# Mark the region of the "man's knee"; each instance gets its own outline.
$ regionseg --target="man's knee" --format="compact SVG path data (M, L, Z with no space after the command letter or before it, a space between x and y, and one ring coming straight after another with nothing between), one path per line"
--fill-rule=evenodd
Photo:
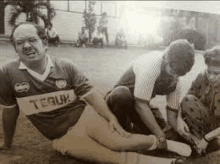
M199 101L198 98L193 95L186 95L182 101L181 103L182 111L184 112L197 102Z
M129 89L130 88L128 88L124 86L118 86L120 87L116 87L110 94L111 103L123 103L121 104L127 103L125 104L129 103L132 103L133 99L133 97Z

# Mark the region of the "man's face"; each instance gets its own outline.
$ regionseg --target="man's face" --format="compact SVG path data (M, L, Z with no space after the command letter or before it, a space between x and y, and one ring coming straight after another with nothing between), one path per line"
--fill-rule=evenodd
M167 74L175 78L178 78L180 76L178 75L177 75L173 69L172 69L168 63L167 63L165 67L166 71Z
M208 78L212 85L217 84L219 84L220 82L220 67L216 66L208 66L207 69L207 74Z
M27 25L22 25L18 27L15 31L13 36L15 45L15 49L21 61L27 65L28 65L36 61L44 60L45 58L47 46L47 42L40 39L37 33L37 32L36 28L32 25L26 24Z

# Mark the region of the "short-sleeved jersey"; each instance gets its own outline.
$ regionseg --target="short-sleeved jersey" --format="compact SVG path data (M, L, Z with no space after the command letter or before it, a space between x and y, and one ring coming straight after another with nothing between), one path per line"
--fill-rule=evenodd
M136 97L148 101L149 103L151 99L157 95L166 95L167 104L170 108L174 109L178 109L179 105L180 92L180 88L181 88L179 80L175 81L172 76L168 75L163 69L162 64L163 58L163 54L157 54L151 53L153 54L147 54L140 57L132 63L131 67L126 71L115 86L115 87L120 86L127 86L133 94Z
M11 106L18 105L19 108L27 117L40 132L49 139L59 138L66 134L67 130L71 127L75 125L82 113L87 103L82 98L91 91L92 87L89 83L88 79L78 70L74 63L70 61L65 59L61 59L51 58L53 65L50 69L50 71L45 79L41 80L31 75L27 70L23 69L19 69L20 61L17 60L11 61L3 66L0 70L0 103L4 106Z

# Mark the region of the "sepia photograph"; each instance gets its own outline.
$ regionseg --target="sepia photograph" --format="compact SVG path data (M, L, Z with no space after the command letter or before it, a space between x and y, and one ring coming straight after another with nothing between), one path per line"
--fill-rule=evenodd
M67 0L0 0L0 164L220 164L220 1L165 1Z

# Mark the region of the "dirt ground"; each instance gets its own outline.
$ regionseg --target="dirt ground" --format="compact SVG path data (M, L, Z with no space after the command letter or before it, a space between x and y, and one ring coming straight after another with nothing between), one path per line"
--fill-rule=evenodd
M102 49L96 48L78 48L67 46L63 46L59 48L55 47L49 49L48 53L58 57L64 57L74 61L76 64L91 81L91 82L103 97L107 91L113 87L113 86L122 74L131 63L134 59L143 54L148 52L148 50L133 48L129 48L128 50L111 48L106 48ZM81 162L69 157L61 155L55 152L50 144L52 143L39 133L31 124L21 112L17 124L17 126L12 149L8 151L0 151L0 164L6 164L8 159L15 159L13 163L26 164L79 164L83 162ZM183 90L182 97L184 96L192 81L201 70L205 68L202 55L196 54L196 62L191 72L182 78L181 79L183 86ZM202 157L195 159L190 159L188 163L205 164L216 164L220 163L220 157L219 152L215 152ZM10 44L0 43L0 64L6 60L16 58L16 55L13 48ZM165 110L163 110L165 105L163 96L157 96L152 103L160 107L163 114L165 115ZM0 124L0 142L3 142L3 137L2 126ZM156 50L153 55L157 54Z

